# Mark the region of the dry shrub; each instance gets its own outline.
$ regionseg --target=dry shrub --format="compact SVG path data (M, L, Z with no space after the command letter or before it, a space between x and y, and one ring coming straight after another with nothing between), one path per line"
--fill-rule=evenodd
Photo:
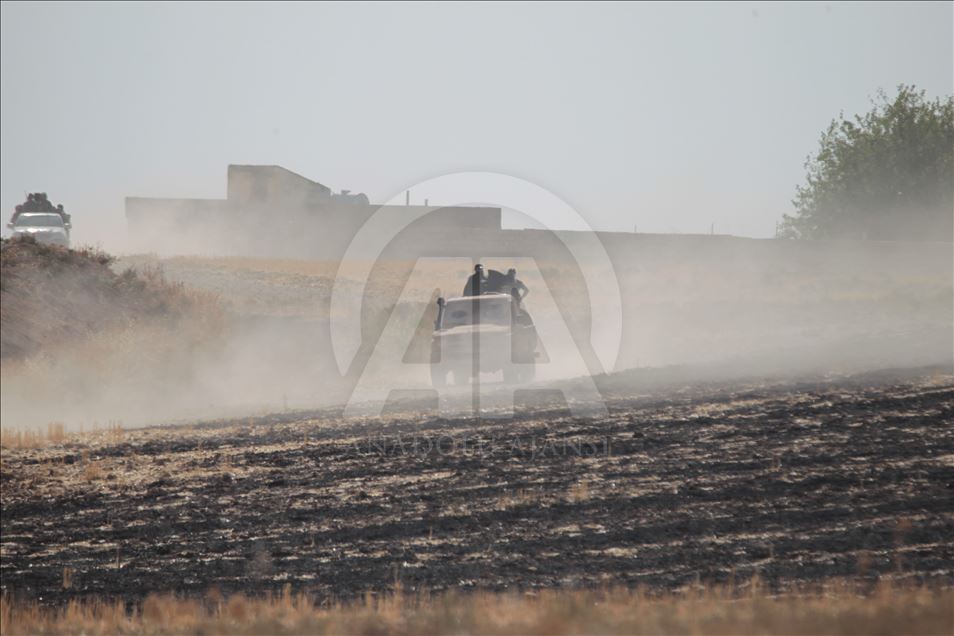
M0 311L3 327L0 353L5 360L26 358L35 353L55 351L58 345L74 345L96 334L115 331L133 324L160 323L180 331L203 331L220 329L224 314L216 298L208 293L188 290L182 284L166 281L160 268L128 269L119 275L110 268L111 257L97 250L88 249L68 250L31 241L18 239L2 241L2 301Z
M103 413L117 413L125 417L144 418L168 406L168 395L184 394L194 384L193 369L207 358L213 358L223 347L228 332L224 310L212 294L189 290L182 285L165 280L158 267L114 273L107 255L89 250L64 250L27 241L2 241L2 297L0 301L1 351L0 380L4 387L3 421L29 425L51 419L97 418ZM12 445L39 445L40 437L22 434ZM122 435L122 426L110 424L107 435L115 439ZM50 438L63 437L62 429Z

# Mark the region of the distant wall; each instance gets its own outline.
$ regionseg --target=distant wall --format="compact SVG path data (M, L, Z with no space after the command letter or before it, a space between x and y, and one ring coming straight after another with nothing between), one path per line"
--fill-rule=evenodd
M336 259L342 256L351 240L374 213L407 217L411 230L406 239L419 246L424 242L440 243L446 238L453 239L476 232L500 232L501 208L477 207L370 206L334 202L330 199L318 204L286 199L262 201L231 200L167 199L127 197L126 214L131 250L168 254L225 254L272 257L320 259ZM411 234L420 237L422 232L430 232L426 238L410 239Z

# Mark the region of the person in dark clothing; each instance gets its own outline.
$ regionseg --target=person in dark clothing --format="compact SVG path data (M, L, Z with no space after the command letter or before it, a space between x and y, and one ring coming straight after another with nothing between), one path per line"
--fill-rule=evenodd
M474 269L474 273L470 276L465 284L462 294L462 296L473 296L478 295L486 291L485 287L487 279L483 272L483 267L481 264L477 264Z
M486 281L482 288L482 292L487 293L498 293L511 294L516 291L518 300L522 300L530 291L523 282L516 278L516 270L512 268L505 274L496 270L489 270L487 274Z
M515 297L521 301L530 291L523 282L516 278L516 270L512 268L505 274L496 270L489 270L485 276L482 265L478 264L475 268L475 272L468 280L464 288L463 296L471 296L486 293L500 293L511 294L516 291Z
M25 213L47 212L59 214L65 225L69 225L71 221L71 215L65 212L64 206L61 204L54 206L45 193L30 193L27 198L26 202L15 207L15 211L10 222L15 223L19 216Z
M525 309L522 303L522 299L530 292L521 282L520 284L525 291L522 296L519 287L513 287L510 292L513 302L511 303L512 319L512 324L533 326L532 319Z
M502 279L498 284L500 293L507 293L515 296L521 302L529 293L529 288L520 280L516 278L516 269L510 268L506 275L502 275Z
M65 212L63 204L58 204L56 207L55 212L60 215L65 225L69 225L70 223L71 216Z

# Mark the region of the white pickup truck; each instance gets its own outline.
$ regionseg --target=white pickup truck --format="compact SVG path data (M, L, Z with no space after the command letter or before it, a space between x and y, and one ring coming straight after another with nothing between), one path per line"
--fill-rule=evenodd
M39 242L68 247L70 243L70 232L71 227L69 223L65 223L60 214L48 212L28 212L19 214L13 222L7 224L12 231L12 238L23 236L32 236Z
M479 296L470 296L446 300L438 299L438 314L431 342L431 374L434 387L445 386L449 372L455 385L468 384L475 373L503 372L503 379L508 384L532 382L534 378L538 339L536 330L529 314L513 296L502 293L486 293Z

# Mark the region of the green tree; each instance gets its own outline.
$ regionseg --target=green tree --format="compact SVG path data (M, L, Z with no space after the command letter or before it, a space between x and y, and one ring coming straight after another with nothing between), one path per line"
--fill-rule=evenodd
M794 215L784 215L781 236L799 238L864 238L876 240L934 240L951 241L954 234L954 97L929 101L913 86L900 85L894 100L879 90L872 111L851 121L840 114L822 135L818 153L806 160L807 184L797 187Z

